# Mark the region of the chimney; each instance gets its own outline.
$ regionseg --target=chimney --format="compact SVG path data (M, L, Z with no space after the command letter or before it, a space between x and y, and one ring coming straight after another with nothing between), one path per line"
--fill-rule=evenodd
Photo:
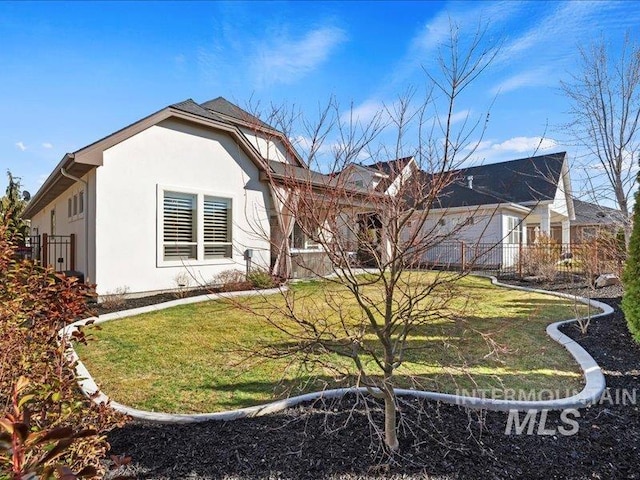
M473 175L470 175L466 177L467 181L467 185L469 189L473 189Z

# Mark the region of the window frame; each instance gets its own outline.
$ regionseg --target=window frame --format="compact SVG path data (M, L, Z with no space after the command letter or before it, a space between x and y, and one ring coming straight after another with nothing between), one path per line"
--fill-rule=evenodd
M303 230L298 220L296 220L293 228L288 240L289 244L289 249L291 253L298 253L317 252L322 250L322 247L320 243L313 241ZM316 234L320 234L318 226ZM300 245L301 241L302 246L296 246L296 242Z
M67 214L68 222L70 223L80 219L84 218L85 202L85 190L83 189L72 191L67 199Z
M157 210L156 217L156 267L163 267L190 266L228 264L235 264L234 239L234 205L237 201L236 195L227 192L206 190L182 186L157 184L156 199ZM165 245L164 238L164 204L165 192L195 196L195 239L196 253L195 258L173 259L165 259L164 250ZM204 210L205 197L221 200L228 202L227 235L229 242L205 242L205 233ZM210 258L205 258L205 244L209 246L214 245L228 245L230 256Z
M521 218L511 215L505 215L506 221L506 229L507 229L504 242L509 245L521 245L523 238L523 221ZM517 242L512 242L514 234L517 234ZM512 225L512 220L515 225Z

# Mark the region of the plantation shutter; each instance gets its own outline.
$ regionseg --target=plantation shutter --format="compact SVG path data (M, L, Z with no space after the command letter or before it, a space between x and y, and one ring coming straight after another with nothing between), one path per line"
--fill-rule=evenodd
M228 258L232 257L231 220L231 201L227 199L205 196L203 217L204 227L204 253L205 259L218 258Z
M195 259L197 250L196 237L196 196L194 195L165 191L163 204L164 256L165 260Z

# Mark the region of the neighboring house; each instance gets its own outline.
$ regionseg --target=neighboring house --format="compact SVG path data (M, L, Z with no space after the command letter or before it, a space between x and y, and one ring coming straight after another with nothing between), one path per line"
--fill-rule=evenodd
M573 198L575 210L575 219L571 224L571 238L574 243L581 243L593 239L602 231L607 231L615 235L624 225L625 221L623 216L619 210L614 209L583 201Z
M24 216L31 220L32 232L42 238L42 255L58 270L77 270L96 285L99 294L126 289L132 293L168 290L186 282L192 285L209 282L223 270L246 268L245 253L250 253L253 266L286 268L286 249L272 249L272 239L283 218L273 195L273 186L260 177L278 163L305 169L305 164L282 134L221 97L199 105L191 100L169 106L63 158L28 204ZM74 238L73 246L60 246L60 238ZM281 243L289 235L280 235Z
M484 262L492 265L509 266L515 262L519 253L518 247L526 243L534 231L549 234L559 231L558 242L570 243L570 225L575 216L566 152L562 152L455 170L445 173L451 179L439 194L433 206L430 216L432 223L427 223L424 228L441 232L445 242L458 242L472 248L457 250L435 248L425 259L425 263L443 263ZM426 188L431 188L430 174L421 173ZM503 248L494 248L499 244Z

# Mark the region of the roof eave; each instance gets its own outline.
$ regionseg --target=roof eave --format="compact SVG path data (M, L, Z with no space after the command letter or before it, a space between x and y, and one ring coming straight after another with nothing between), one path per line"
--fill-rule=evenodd
M81 178L96 166L76 161L74 153L67 153L58 164L40 188L28 203L23 213L24 217L30 219L37 213L58 197L74 183L74 181L62 175L60 170L64 169L73 175Z
M62 193L60 185L66 186L67 180L60 172L61 168L65 168L71 172L71 165L84 165L87 167L76 167L77 176L84 176L89 170L103 165L103 155L104 151L147 129L169 118L175 118L180 119L230 133L242 149L257 167L261 169L265 169L265 161L256 149L246 138L237 126L210 119L194 114L186 112L170 106L163 109L80 149L75 152L66 154L28 204L24 214L26 218L30 218L57 197L52 198L50 192L54 191Z

